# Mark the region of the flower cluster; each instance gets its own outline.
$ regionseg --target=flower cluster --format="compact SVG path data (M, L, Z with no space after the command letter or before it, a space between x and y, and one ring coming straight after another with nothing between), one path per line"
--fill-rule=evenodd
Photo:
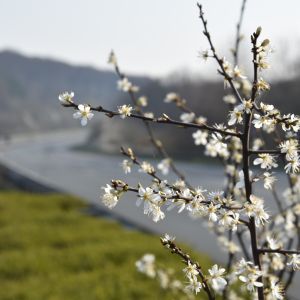
M236 275L238 275L239 280L245 283L247 290L253 293L254 292L256 288L264 286L263 285L263 283L258 279L263 275L262 271L259 270L258 266L254 266L252 262L246 261L242 259L237 263L236 268Z
M228 105L227 122L210 126L206 118L191 109L187 100L175 92L168 93L163 101L174 105L180 110L179 120L173 119L164 113L154 118L154 113L144 111L150 99L139 93L139 88L130 81L120 70L115 53L111 52L108 61L114 68L118 77L117 87L129 95L132 104L119 105L115 111L98 106L94 107L88 104L76 104L74 100L74 92L64 92L57 97L63 106L75 109L74 118L79 119L84 127L97 111L110 117L118 116L122 119L135 118L144 123L152 143L161 157L158 163L139 160L131 148L120 148L125 158L120 165L126 175L134 171L134 166L150 180L150 182L131 186L122 180L113 180L103 188L101 198L103 205L111 209L117 205L123 195L127 193L133 193L137 196L136 206L142 206L144 214L156 222L166 219L169 211L175 209L180 213L184 212L193 219L201 218L212 233L216 235L219 245L229 254L226 269L214 264L205 275L198 263L194 261L175 244L174 239L167 234L161 240L162 244L180 257L185 264L183 271L187 282L186 286L180 283L169 270L157 267L154 255L146 254L136 262L137 270L149 277L158 279L162 289L184 293L190 297L201 292L206 293L209 299L216 299L215 294L221 294L224 299L244 299L246 293L250 293L252 298L262 300L276 299L282 300L293 280L295 271L300 270L300 249L293 250L300 242L300 166L299 143L300 116L290 113L285 115L272 105L261 101L271 86L260 73L270 67L267 59L270 52L270 41L266 39L260 40L262 30L259 26L251 36L254 74L247 77L254 79L250 83L239 65L237 50L241 38L238 31L236 48L233 52L233 63L218 55L211 38L201 5L199 3L200 17L210 48L202 53L203 59L214 59L218 66L218 71L224 81L224 86L230 89L222 99ZM170 156L162 140L157 139L151 125L153 123L178 127L194 130L191 134L195 145L202 149L205 155L219 160L224 167L225 182L215 191L210 191L197 185L191 185ZM288 187L279 191L277 183L285 173L278 170L282 167L286 174ZM179 178L175 182L162 178L172 172ZM237 295L231 287L237 282L242 286L241 293ZM255 187L260 184L268 196L261 197L261 191ZM272 198L276 206L266 205L270 210L264 207Z
M300 168L300 164L299 149L298 140L292 138L283 142L279 145L281 153L283 153L287 162L287 163L284 168L285 169L287 173L295 173L299 172Z

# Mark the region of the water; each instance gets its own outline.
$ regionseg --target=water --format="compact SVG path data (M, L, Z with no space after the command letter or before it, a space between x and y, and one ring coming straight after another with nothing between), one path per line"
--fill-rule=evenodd
M136 170L125 176L120 166L123 157L71 151L70 148L83 142L88 132L84 129L79 131L71 131L15 138L8 143L0 145L0 161L5 164L24 174L28 175L34 179L58 189L81 197L96 206L105 212L123 220L129 226L137 226L142 229L162 235L166 233L176 236L178 240L186 243L196 249L207 254L218 262L226 261L226 254L220 250L214 237L200 220L193 220L184 213L178 214L176 210L166 212L166 218L155 224L151 219L144 215L141 207L135 207L136 195L128 193L112 211L103 206L100 200L101 188L112 179L122 179L135 187L137 182L150 185L151 180L148 175L140 173ZM202 164L178 163L178 167L184 172L191 183L195 186L200 186L210 190L222 190L223 182L223 167ZM275 209L275 204L266 198L266 206L270 212ZM282 173L279 180L282 185L278 187L279 192L283 190L286 183ZM255 190L259 195L267 196L261 187ZM172 175L171 180L176 179ZM298 288L294 292L298 292Z

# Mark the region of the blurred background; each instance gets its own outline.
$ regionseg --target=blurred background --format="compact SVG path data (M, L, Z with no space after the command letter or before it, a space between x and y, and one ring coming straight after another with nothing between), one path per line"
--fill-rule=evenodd
M134 272L134 260L146 251L150 251L155 239L158 244L151 250L166 261L170 257L161 253L158 239L150 234L169 232L202 253L209 253L214 260L222 261L225 257L204 227L182 215L170 211L170 217L157 225L143 216L142 211L135 206L135 199L126 198L111 214L99 202L100 188L114 178L125 178L130 183L150 181L137 172L125 177L120 166L119 149L121 145L133 147L138 154L148 157L155 165L160 158L150 145L142 124L129 120L110 119L98 113L84 129L72 116L72 110L61 108L57 95L64 91L74 91L77 102L101 105L114 111L119 104L130 103L129 96L117 89L117 77L107 62L109 52L113 49L117 56L120 67L133 83L140 87L140 95L148 96L149 110L157 114L164 112L177 119L180 114L177 109L163 101L168 92L178 92L200 116L207 117L209 123L225 122L227 108L222 99L226 92L213 60L204 61L200 54L208 48L198 16L196 1L161 0L92 0L84 1L58 0L49 1L31 0L0 0L0 138L0 185L3 191L0 196L0 282L5 288L0 291L0 299L117 299L121 296L125 299L168 299L166 294L151 294L155 286L151 281L146 283ZM252 80L250 34L259 26L263 27L262 36L271 40L273 52L270 56L271 69L266 71L264 77L271 83L271 91L263 95L263 101L274 105L284 112L300 113L300 56L299 52L300 38L299 1L291 0L286 2L266 0L248 0L241 32L244 36L240 51L240 67ZM179 166L195 186L199 185L209 189L222 189L222 168L203 159L199 147L194 146L190 131L166 127L153 127L158 137L164 140L169 153L180 160ZM211 35L219 53L231 62L241 1L202 0ZM40 196L54 192L68 193L86 199L90 206L82 208L81 201L65 196ZM114 238L110 248L103 245L110 245L108 235L99 235L98 229L108 230L112 223L118 228L109 234ZM92 221L81 219L92 214L103 217ZM132 272L132 277L122 277L118 271L122 264L123 273ZM23 194L23 190L40 193L33 197ZM127 235L127 243L117 238L122 234ZM73 208L85 213L75 215ZM100 288L101 282L105 282L106 288ZM57 264L50 268L51 259ZM116 275L120 284L113 283ZM41 206L51 202L53 207ZM126 284L130 287L125 291L122 287ZM144 244L141 249L133 245ZM46 210L51 212L47 216L43 215ZM203 265L210 261L205 257ZM121 250L114 255L116 247ZM195 166L194 161L202 162Z
M168 91L179 92L198 113L208 118L211 123L225 121L226 117L223 112L225 105L221 100L225 92L213 60L205 61L198 55L209 47L203 35L195 1L150 1L80 1L75 4L67 0L51 2L32 0L22 2L2 0L0 15L3 25L0 29L0 67L1 135L7 137L13 134L38 132L81 127L71 116L70 111L62 110L57 103L57 95L64 90L73 90L78 101L115 109L118 104L130 102L127 95L117 90L115 74L107 64L107 58L111 48L115 51L122 69L134 83L141 87L141 95L147 95L150 103L149 110L157 112L164 111L175 117L177 112L162 102ZM265 77L271 82L272 90L264 97L286 112L299 112L298 94L299 90L300 57L298 49L300 42L297 12L300 4L295 0L283 6L280 2L252 0L247 5L242 31L244 38L241 44L240 67L251 76L250 35L259 25L263 27L263 36L270 39L274 52L270 55L271 69L265 72ZM231 60L231 50L234 46L235 28L240 9L240 1L234 0L225 2L203 0L203 4L211 33L220 54ZM133 141L132 129L134 125L129 122L123 127L121 122L111 122L102 116L97 116L86 130L91 130L90 146L95 149L117 152L120 144ZM186 139L184 133L179 131L176 140L168 134L170 127L163 135L170 145L170 151L180 156L180 150L176 150L176 144L182 144L183 139L192 146L191 138ZM143 126L133 128L139 140L143 137ZM113 136L106 128L116 127Z

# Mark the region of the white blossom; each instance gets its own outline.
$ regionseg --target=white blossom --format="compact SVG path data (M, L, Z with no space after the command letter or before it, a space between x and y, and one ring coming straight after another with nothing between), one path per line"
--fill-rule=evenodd
M237 123L237 124L241 124L243 121L243 110L242 106L236 106L233 111L232 110L229 114L229 118L228 125L231 126Z
M235 104L236 102L236 97L234 95L230 94L228 95L227 95L223 97L223 101L228 104Z
M210 279L212 286L212 287L215 291L220 292L224 289L227 284L227 281L223 278L225 271L225 269L223 268L219 268L217 264L214 264L212 268L208 270L208 271L210 275Z
M167 94L165 98L164 102L168 103L178 100L180 97L177 93L171 92Z
M224 209L224 210L221 211L219 220L219 224L227 228L231 228L234 232L237 228L237 224L239 224L239 214L237 213L235 213L229 210Z
M149 187L143 188L141 185L138 190L139 199L137 201L137 206L139 206L143 201L144 203L144 214L149 214L152 208L152 204L157 205L158 203L161 199L160 195L156 193Z
M196 123L200 125L206 124L207 122L207 118L206 118L202 116L198 116L197 118L196 116L195 123Z
M257 281L260 276L259 274L251 273L250 273L246 276L240 275L239 278L242 282L246 283L246 288L251 292L255 292L255 289L258 287L262 287L263 285L264 284L258 281Z
M253 163L255 165L261 165L259 166L263 169L267 169L276 168L278 165L275 160L275 156L272 155L267 153L263 153L258 155L259 157L254 160Z
M149 211L148 215L151 216L152 216L152 220L155 222L157 222L164 219L165 217L165 215L163 211L161 211L161 209L159 205L151 205L151 209Z
M197 131L192 134L192 135L194 139L195 145L206 145L207 143L207 139L208 135L207 131L197 130Z
M167 272L161 269L158 269L157 272L157 277L159 281L159 283L161 287L161 288L166 289L168 288L170 281L170 280L169 276Z
M223 202L224 195L224 191L211 191L213 192L209 192L208 197L208 199L214 202L221 203Z
M269 235L267 235L266 240L270 249L275 250L281 248L281 243L280 243L274 238Z
M293 131L297 133L299 131L300 127L300 117L293 114L286 114L288 115L283 115L283 119L287 119L285 121L281 123L283 131Z
M298 173L300 168L300 158L297 154L296 156L290 157L287 164L285 165L284 170L285 168L286 173Z
M147 161L143 161L140 166L139 172L147 173L150 174L155 172L153 171L155 171L153 166L148 162Z
M186 287L187 291L192 292L194 292L196 294L200 292L202 288L202 283L197 281L197 278L193 278L191 279L190 279L189 283Z
M124 159L121 164L122 167L125 174L127 174L131 172L131 170L132 162L126 159Z
M133 85L128 79L129 78L124 77L124 78L118 81L118 88L125 92L136 92L140 89L138 87Z
M255 151L259 150L264 144L264 141L262 139L258 138L256 138L255 140L254 138L252 149Z
M142 258L135 263L137 270L142 273L146 275L151 278L154 278L156 274L155 267L155 256L152 254L145 254Z
M215 204L211 202L206 208L205 210L205 214L209 216L208 217L209 221L216 222L217 222L218 218L218 213L217 215L218 209L219 209L221 205L219 204L215 205Z
M146 107L148 103L148 100L146 96L142 96L138 98L137 101L137 105L141 106Z
M272 175L272 173L266 172L263 173L264 188L268 190L272 190L274 182L277 180L275 176Z
M287 154L286 155L287 160L288 160L296 156L297 156L298 151L299 147L298 145L298 141L294 139L290 139L283 142L279 145L281 153Z
M236 272L235 273L239 275L240 274L241 274L245 272L251 268L252 268L253 264L251 261L247 261L243 258L241 258L237 263L235 267L236 268Z
M175 237L171 236L170 235L165 233L164 237L161 238L161 241L164 243L173 242L175 239Z
M118 111L120 115L121 118L124 119L127 117L129 117L131 115L133 108L129 105L123 105L118 107Z
M241 251L240 247L234 242L233 241L229 241L225 236L220 236L218 239L219 242L224 250L232 254L234 254Z
M182 122L186 123L190 123L193 122L194 118L195 120L195 113L191 112L192 113L185 113L181 114L180 118Z
M104 188L104 193L102 196L102 201L104 205L111 209L116 206L119 200L119 196L120 196L119 192L114 189L109 185L107 183L106 187L102 187L103 190Z
M283 300L284 298L284 287L280 284L276 278L270 278L270 289L272 298L271 299Z
M250 199L251 203L248 203L248 202L244 204L245 211L249 218L250 217L254 217L255 221L255 225L258 227L268 221L269 217L270 217L268 213L264 210L264 204L263 199L260 198L254 195L250 195Z
M82 126L86 126L89 119L90 121L94 115L94 114L90 112L90 106L85 104L79 104L78 107L78 111L73 114L73 117L76 119L81 119L81 124Z
M243 100L242 104L240 104L242 107L244 112L247 112L245 113L250 114L253 107L253 104L251 99L247 100Z
M246 79L247 77L243 75L241 70L240 70L238 66L235 66L233 70L233 76L239 79Z
M148 214L147 215L152 217L153 222L157 222L160 220L164 219L165 215L161 210L160 207L161 196L153 191L150 187L143 188L140 184L140 186L138 191L139 197L139 198L136 203L138 207L143 201L144 203L144 214Z
M152 119L154 118L154 116L153 112L145 112L144 115L146 117Z
M170 197L174 195L174 194L173 190L169 187L166 180L162 181L159 182L157 181L154 182L152 187L154 191L160 194L161 196L166 197Z
M198 272L196 264L192 264L189 260L188 263L186 267L186 268L183 269L183 271L185 274L185 275L188 279L192 279L198 275L199 274L199 270Z
M271 113L274 109L274 105L268 104L266 104L262 102L260 104L260 109L266 114Z
M66 92L68 91L64 92L60 94L59 94L58 98L62 105L66 105L72 103L73 103L74 92Z
M256 114L254 114L254 120L252 122L255 128L259 128L271 126L272 124L272 119L271 119L267 116Z
M157 168L161 171L163 175L167 175L169 173L170 163L170 159L168 158L164 159L157 165Z
M290 257L290 259L288 263L287 264L288 266L292 266L293 270L299 270L300 268L300 255L298 254L292 254Z
M257 89L260 91L266 91L270 90L270 86L262 77L260 78L259 78L256 85L257 85Z

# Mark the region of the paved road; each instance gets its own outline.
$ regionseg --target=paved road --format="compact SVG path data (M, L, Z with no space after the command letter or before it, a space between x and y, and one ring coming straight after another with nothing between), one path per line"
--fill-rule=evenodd
M71 147L80 143L86 138L87 131L84 129L79 131L72 131L53 133L45 135L39 135L23 138L17 138L6 144L0 144L0 161L6 165L11 167L22 174L27 175L60 190L79 196L87 201L109 211L102 204L99 199L101 188L112 179L125 179L120 163L123 157L79 152L70 150ZM113 209L113 213L152 232L161 234L168 233L175 236L180 240L203 252L207 253L217 261L223 261L226 257L224 253L220 251L216 244L214 237L200 221L190 219L185 213L179 214L174 210L166 213L166 219L156 224L143 215L142 208L136 208L134 195L128 195ZM222 189L223 180L222 169L215 166L188 164L190 163L181 163L177 165L187 174L192 184L214 190ZM135 184L139 181L146 184L149 180L147 176L136 171L126 177L126 181L130 184ZM268 202L269 211L273 209L273 205Z

